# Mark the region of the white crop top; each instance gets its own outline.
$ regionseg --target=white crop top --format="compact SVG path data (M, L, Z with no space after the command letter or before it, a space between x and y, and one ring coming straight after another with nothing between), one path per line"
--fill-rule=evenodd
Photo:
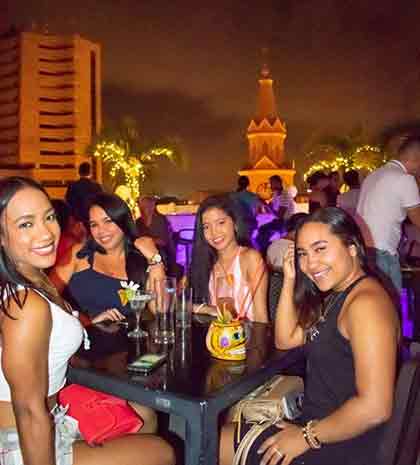
M49 344L48 362L49 378L48 396L54 395L65 385L66 379L66 373L69 359L79 348L83 339L83 328L78 319L69 313L65 311L59 306L42 295L49 304L52 320L52 326ZM11 395L9 386L4 376L2 365L0 367L0 401L11 401ZM1 338L0 336L0 358L2 353Z

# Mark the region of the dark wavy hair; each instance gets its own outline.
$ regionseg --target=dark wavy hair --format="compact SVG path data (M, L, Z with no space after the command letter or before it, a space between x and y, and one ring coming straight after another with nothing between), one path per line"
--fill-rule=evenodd
M28 289L32 288L37 290L48 298L52 297L43 289L38 287L19 272L13 260L8 254L7 249L2 245L0 248L0 310L10 317L8 310L11 300L15 302L19 308L23 308L28 294ZM50 200L49 195L41 185L32 179L18 176L4 178L0 180L0 218L1 220L12 198L20 191L24 189L34 189L43 193ZM7 236L8 232L3 227L3 225L0 221L0 237ZM25 290L23 296L18 294L18 287L23 287Z
M138 238L137 229L130 210L126 202L116 195L105 193L99 193L89 200L88 212L93 206L97 206L103 209L111 220L121 229L124 235L124 248L126 260L126 272L128 280L145 285L146 276L147 262L145 258L135 246L133 242ZM88 257L89 263L93 264L93 257L95 252L106 254L106 250L94 240L91 234L89 220L86 220L85 226L88 232L88 238L83 248L78 252L77 257L82 258Z
M212 208L220 209L224 212L232 219L234 226L235 239L240 246L249 246L250 244L248 228L244 219L235 203L227 194L209 197L201 203L196 216L195 228L192 255L192 260L189 275L189 280L193 290L194 302L199 303L208 302L209 298L209 287L210 274L217 259L217 253L215 249L210 246L204 236L203 223L203 214L208 210Z
M299 225L296 231L295 242L298 243L300 233L304 225L308 223L321 223L328 226L332 234L338 237L342 242L346 246L354 245L356 249L358 258L362 269L366 272L370 274L367 257L365 244L360 230L353 217L340 208L332 207L328 207L317 210L305 218ZM298 311L298 324L304 328L308 328L316 322L319 318L322 305L325 294L320 291L313 281L306 276L300 268L297 254L295 254L295 261L296 277L294 297L295 306Z

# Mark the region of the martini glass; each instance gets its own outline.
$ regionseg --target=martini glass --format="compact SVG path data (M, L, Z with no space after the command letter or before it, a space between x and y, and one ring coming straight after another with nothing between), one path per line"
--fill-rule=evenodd
M128 335L129 338L139 339L148 337L148 332L142 329L140 326L141 315L147 303L153 299L153 295L150 293L137 290L133 298L130 302L130 307L136 318L136 322L135 329L129 332Z

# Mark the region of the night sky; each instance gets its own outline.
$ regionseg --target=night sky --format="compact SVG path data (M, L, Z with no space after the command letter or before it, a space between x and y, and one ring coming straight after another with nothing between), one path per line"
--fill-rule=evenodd
M325 134L345 134L360 124L373 138L387 126L415 119L420 113L420 42L418 36L420 17L420 2L416 0L322 0L230 1L54 0L10 0L9 19L17 26L46 23L51 33L77 33L102 45L104 119L132 115L139 121L140 131L149 137L174 136L181 138L191 160L189 171L184 173L163 166L156 182L160 193L187 194L194 190L227 189L235 187L237 171L247 162L246 128L255 110L258 72L262 62L261 47L269 47L269 65L273 75L280 118L286 121L288 132L286 147L288 159L295 158L299 167L305 147Z

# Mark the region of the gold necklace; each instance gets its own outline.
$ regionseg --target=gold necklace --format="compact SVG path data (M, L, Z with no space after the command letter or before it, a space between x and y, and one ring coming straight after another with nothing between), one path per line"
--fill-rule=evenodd
M336 294L331 295L326 303L322 305L322 307L318 321L323 323L325 322L329 312L330 312L331 308L333 308L338 301L342 294L342 292L339 292Z

